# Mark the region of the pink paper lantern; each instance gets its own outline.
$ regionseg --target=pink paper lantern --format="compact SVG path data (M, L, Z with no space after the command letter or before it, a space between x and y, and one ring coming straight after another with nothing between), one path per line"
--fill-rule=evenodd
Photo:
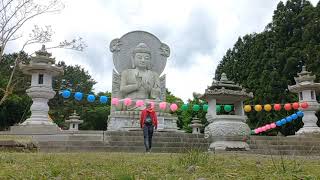
M262 132L262 128L260 127L258 128L257 129L259 133Z
M178 108L177 104L171 104L170 108L171 110L171 111L175 112Z
M132 100L129 98L125 98L124 101L124 105L126 106L130 106L132 104Z
M267 130L271 129L271 126L268 124L265 126Z
M119 103L119 99L117 98L112 98L111 103L113 105L117 106Z
M161 102L160 104L159 102L159 107L161 110L165 110L166 108L166 102Z
M276 128L276 124L275 123L271 123L270 125L272 129L275 128Z
M151 101L152 102L148 102L150 103L152 108L156 107L155 106L155 103Z
M137 100L136 102L136 106L139 107L143 106L144 104L143 100Z
M264 126L261 128L263 133L265 131L268 129Z
M258 134L260 132L258 131L260 130L256 129L254 130L255 134Z

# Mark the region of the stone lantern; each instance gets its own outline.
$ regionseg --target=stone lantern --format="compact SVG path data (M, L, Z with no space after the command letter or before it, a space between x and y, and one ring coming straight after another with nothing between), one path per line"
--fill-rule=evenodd
M80 120L80 116L77 115L75 110L74 112L70 117L69 115L69 120L65 120L66 123L69 123L69 130L74 131L78 131L79 124L83 123L83 120Z
M24 64L20 63L19 65L24 74L32 76L31 81L31 87L25 92L31 97L33 102L30 108L31 112L31 117L22 123L16 126L11 126L11 132L21 134L28 133L33 134L44 133L48 134L56 132L60 130L56 124L49 120L48 112L49 110L48 101L54 97L55 93L52 88L52 78L61 74L63 74L63 68L55 65L55 59L51 57L51 53L47 52L44 45L43 45L41 50L35 52L35 56L31 57L31 60L29 64Z
M211 143L208 151L243 150L249 150L249 145L244 141L250 134L250 129L245 122L247 118L244 113L243 106L243 100L254 97L252 93L246 93L246 90L232 81L229 81L225 73L222 73L220 81L213 80L212 85L207 88L204 95L202 95L207 101L209 106L206 116L207 119L210 124L205 128L205 137L208 138ZM234 111L226 115L218 115L216 111L216 104L229 105L233 105Z
M298 72L298 77L295 77L296 84L291 86L288 86L289 91L293 92L298 94L299 98L299 102L307 102L309 106L305 109L303 110L304 112L303 120L304 126L297 133L298 135L305 134L320 133L320 129L316 124L318 119L317 118L315 114L316 112L319 108L319 104L316 99L316 91L320 92L320 83L316 83L313 81L317 78L313 75L311 75L311 72L306 71L306 67L304 66L303 65L302 70L299 74Z
M200 118L194 117L192 121L191 122L190 128L191 126L192 128L192 134L200 134L200 128L204 126L202 125L200 120L198 119Z

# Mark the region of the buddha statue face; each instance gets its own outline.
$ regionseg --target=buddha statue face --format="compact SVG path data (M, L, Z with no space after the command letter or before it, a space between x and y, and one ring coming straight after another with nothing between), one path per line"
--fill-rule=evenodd
M136 53L134 57L135 65L137 67L143 69L147 69L147 67L149 67L151 62L150 61L151 57L150 59L150 54L148 53Z
M150 69L151 63L151 54L149 48L143 43L139 43L135 49L134 48L133 55L133 68L146 69Z

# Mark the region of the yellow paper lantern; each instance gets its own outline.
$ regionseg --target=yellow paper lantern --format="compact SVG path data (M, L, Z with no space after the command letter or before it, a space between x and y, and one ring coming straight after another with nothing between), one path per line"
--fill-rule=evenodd
M250 105L245 105L244 108L245 113L246 112L250 112L252 109Z
M255 105L254 107L255 111L260 112L262 110L262 106L258 104L259 105Z
M272 106L270 104L266 104L265 106L264 104L264 110L268 112L272 110Z

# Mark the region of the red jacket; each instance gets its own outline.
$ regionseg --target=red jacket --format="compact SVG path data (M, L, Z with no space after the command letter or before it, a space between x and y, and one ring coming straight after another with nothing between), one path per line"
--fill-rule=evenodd
M157 128L158 122L156 112L153 110L152 110L145 109L141 111L140 122L140 127L143 128L145 124L146 116L147 118L147 114L148 112L152 120L153 124L156 130Z

